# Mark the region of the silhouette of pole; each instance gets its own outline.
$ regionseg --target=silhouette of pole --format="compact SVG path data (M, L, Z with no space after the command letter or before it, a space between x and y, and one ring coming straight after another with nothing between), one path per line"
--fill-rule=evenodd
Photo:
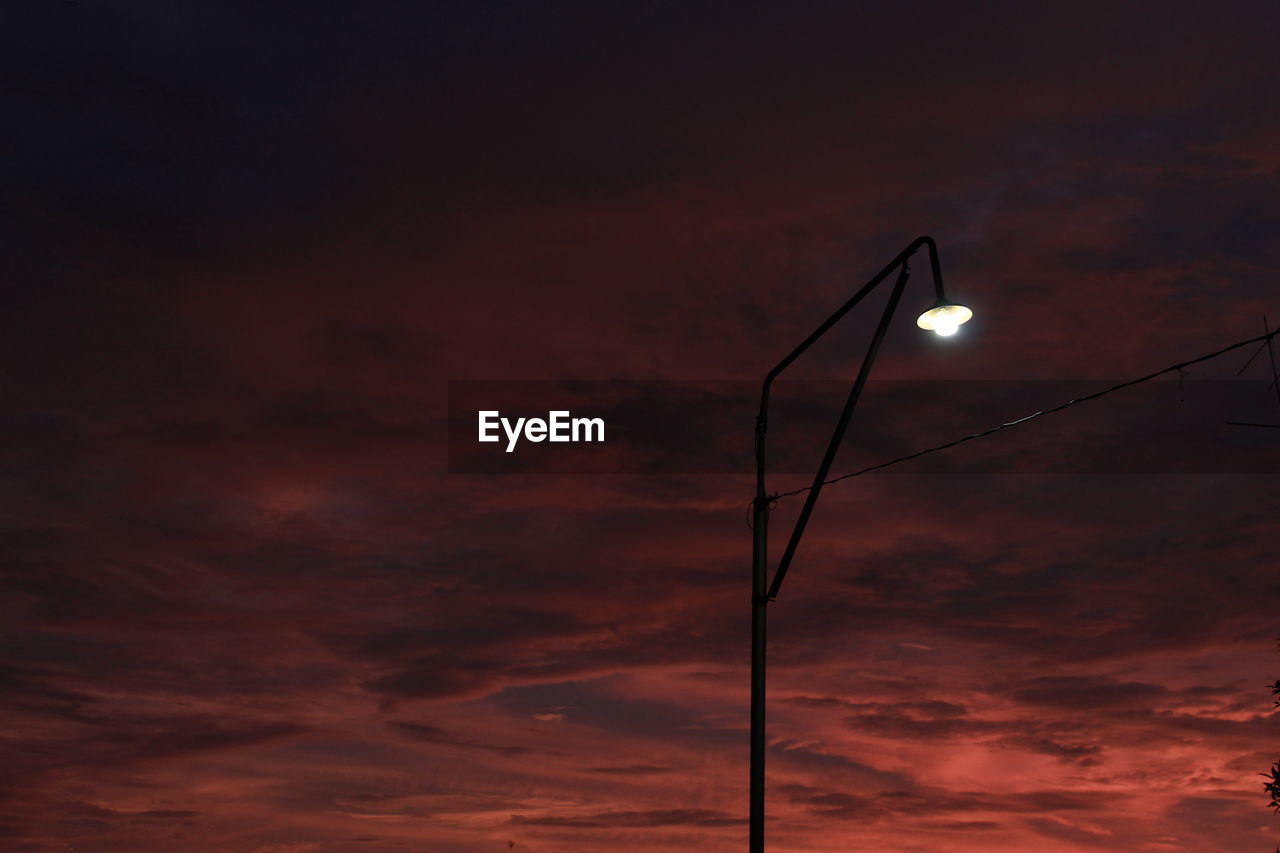
M762 387L760 407L755 426L756 494L753 504L753 553L750 740L749 831L749 853L763 853L765 840L765 762L766 648L767 604L775 600L844 436L910 274L908 260L922 246L927 245L937 300L933 308L921 315L919 326L934 328L927 318L959 308L945 299L936 245L929 236L920 236L907 247L767 374ZM768 408L772 382L790 365L896 269L898 277L844 407L773 578L770 584L767 533L771 499L766 487ZM962 323L972 314L965 309Z

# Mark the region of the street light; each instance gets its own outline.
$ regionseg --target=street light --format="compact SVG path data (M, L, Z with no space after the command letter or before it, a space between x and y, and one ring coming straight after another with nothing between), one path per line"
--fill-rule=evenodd
M972 318L973 313L968 307L940 298L933 306L921 314L917 319L917 327L926 330L931 330L941 336L952 336L962 324Z
M769 372L764 380L755 431L757 486L753 507L753 557L749 848L751 853L764 853L765 734L765 651L767 603L775 599L822 488L909 276L908 260L922 246L927 246L937 301L917 318L918 327L949 337L974 315L969 308L946 300L935 243L928 235L916 239ZM766 486L766 439L769 398L773 380L897 268L898 277L856 379L771 582L768 576L767 529L770 499Z

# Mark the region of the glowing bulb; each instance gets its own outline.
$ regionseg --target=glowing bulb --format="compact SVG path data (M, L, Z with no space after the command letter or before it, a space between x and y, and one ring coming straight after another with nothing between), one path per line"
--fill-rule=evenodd
M917 324L921 329L930 330L941 336L950 336L956 333L960 325L968 321L973 316L973 312L967 307L941 299L936 304L919 316Z

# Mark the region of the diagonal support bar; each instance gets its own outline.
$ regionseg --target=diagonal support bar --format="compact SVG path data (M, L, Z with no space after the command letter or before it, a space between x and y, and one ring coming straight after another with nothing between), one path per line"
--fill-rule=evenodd
M908 280L910 272L908 264L904 261L876 331L819 467L780 561L775 575L767 593L767 600L775 600L782 583L852 418L854 412Z

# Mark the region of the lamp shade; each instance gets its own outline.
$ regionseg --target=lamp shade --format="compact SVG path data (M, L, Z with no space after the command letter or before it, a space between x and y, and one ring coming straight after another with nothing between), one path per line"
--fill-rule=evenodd
M973 315L972 310L965 306L940 298L935 304L918 317L917 324L921 329L930 330L941 336L949 336L955 333L961 325L971 319Z

